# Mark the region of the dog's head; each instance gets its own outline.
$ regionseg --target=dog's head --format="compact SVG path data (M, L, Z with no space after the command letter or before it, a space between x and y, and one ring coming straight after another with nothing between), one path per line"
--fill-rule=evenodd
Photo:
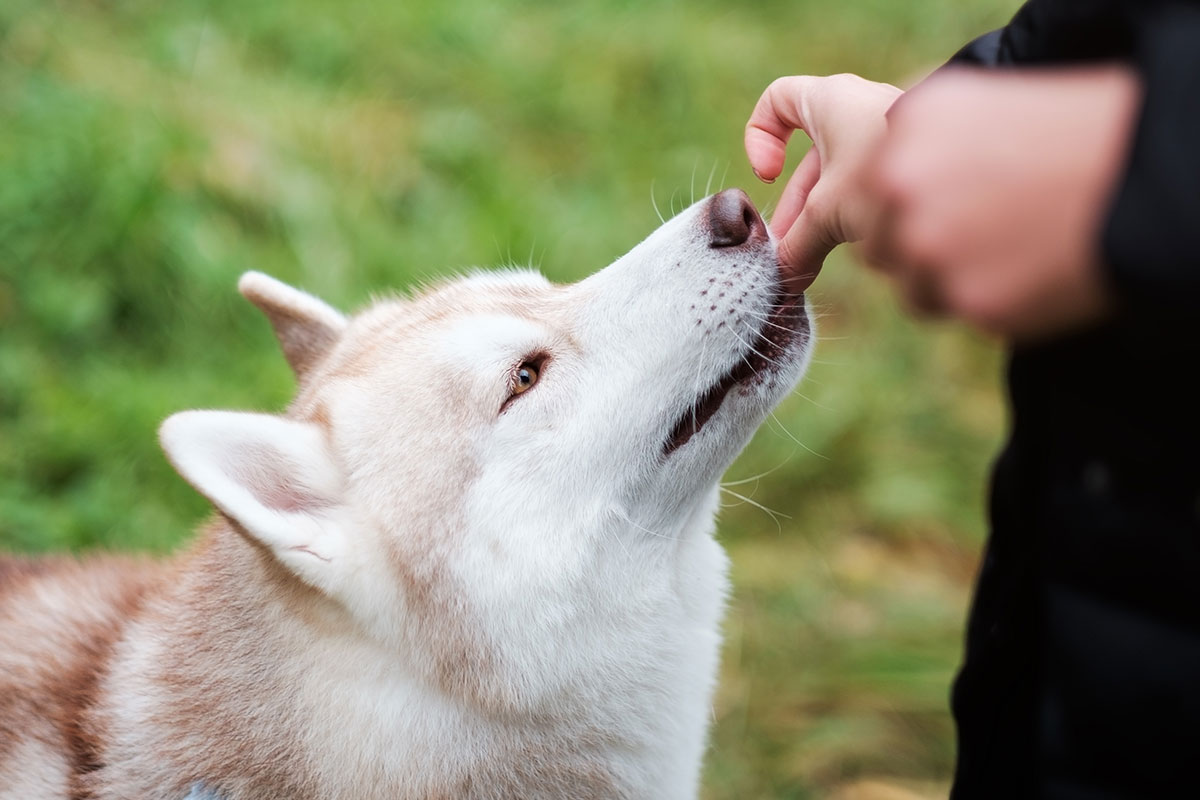
M192 410L170 417L161 430L162 443L178 470L232 520L303 580L343 602L374 629L386 632L400 609L503 595L535 606L548 591L565 604L570 580L591 581L601 560L626 560L629 575L669 561L676 542L708 532L718 479L770 410L800 378L810 350L810 329L803 296L788 294L781 285L774 245L760 216L743 192L732 189L697 203L672 219L624 257L578 284L557 287L533 272L486 272L445 283L411 298L381 300L350 319L305 293L253 272L242 277L240 291L267 314L300 383L298 396L285 416Z

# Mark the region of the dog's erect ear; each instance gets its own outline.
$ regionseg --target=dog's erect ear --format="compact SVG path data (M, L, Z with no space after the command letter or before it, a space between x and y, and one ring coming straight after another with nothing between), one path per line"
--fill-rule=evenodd
M336 343L347 323L343 315L319 299L261 273L252 271L243 274L238 283L239 292L267 315L286 358L299 380L303 380L306 374Z
M212 411L185 411L169 417L160 428L160 440L169 459L182 476L220 510L271 551L282 564L312 586L330 593L335 591L340 573L346 568L347 546L352 538L348 527L351 523L343 498L342 477L318 426L264 414Z

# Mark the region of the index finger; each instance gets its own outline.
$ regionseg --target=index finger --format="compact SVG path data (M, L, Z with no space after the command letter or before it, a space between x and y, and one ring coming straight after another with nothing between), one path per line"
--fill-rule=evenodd
M770 182L780 175L784 167L787 144L794 130L800 129L811 135L805 113L804 101L808 80L804 75L778 78L770 84L759 99L747 123L745 131L745 148L752 167L760 179Z

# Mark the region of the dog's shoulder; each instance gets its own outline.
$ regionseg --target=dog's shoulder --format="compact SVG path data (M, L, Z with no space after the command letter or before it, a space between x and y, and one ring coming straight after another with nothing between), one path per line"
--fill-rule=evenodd
M84 559L65 557L32 558L0 557L0 640L19 635L21 629L35 626L42 638L48 636L53 646L62 645L65 637L84 635L97 624L108 623L128 613L137 600L163 576L166 566L147 559L111 556L100 556Z
M66 557L36 559L0 558L0 684L54 681L81 658L94 658L118 637L121 630L141 606L144 596L162 580L166 567L151 561L133 558L102 556L82 560Z
M17 765L10 762L20 754L41 763L25 764L25 772L51 769L50 761L76 768L71 762L88 757L80 711L93 701L95 688L113 649L129 620L135 617L146 595L163 577L163 567L146 560L100 556L83 560L65 557L33 559L5 557L0 558L0 774Z

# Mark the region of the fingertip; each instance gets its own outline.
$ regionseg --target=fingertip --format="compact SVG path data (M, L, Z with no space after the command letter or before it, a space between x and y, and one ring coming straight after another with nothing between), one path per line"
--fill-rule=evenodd
M768 183L774 182L782 172L785 163L787 140L751 123L747 127L744 140L745 151L755 176L761 181Z
M774 184L777 178L775 177L768 178L759 172L757 168L751 168L756 178L761 182L768 184Z

